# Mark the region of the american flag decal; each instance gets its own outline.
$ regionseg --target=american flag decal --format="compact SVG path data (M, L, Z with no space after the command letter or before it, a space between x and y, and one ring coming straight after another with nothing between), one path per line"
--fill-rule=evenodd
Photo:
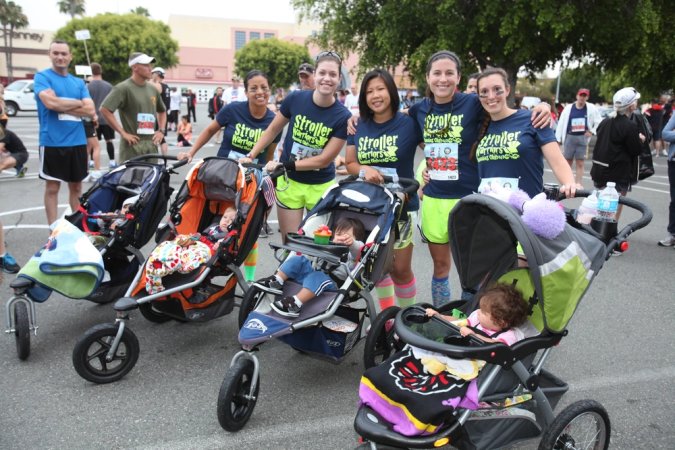
M268 176L264 176L262 180L262 191L267 204L269 207L273 206L276 202L276 194L274 185L272 179Z

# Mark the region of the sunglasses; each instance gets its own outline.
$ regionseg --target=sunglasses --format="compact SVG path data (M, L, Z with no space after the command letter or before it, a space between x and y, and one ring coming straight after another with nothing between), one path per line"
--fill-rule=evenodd
M323 51L316 55L315 61L318 63L319 60L325 58L325 57L336 58L340 64L342 63L342 59L340 55L337 53L333 51Z

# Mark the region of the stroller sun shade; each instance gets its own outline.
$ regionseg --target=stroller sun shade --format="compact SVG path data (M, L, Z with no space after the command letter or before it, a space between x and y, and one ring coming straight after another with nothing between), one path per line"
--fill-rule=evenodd
M541 331L545 329L557 333L564 330L577 307L580 300L604 262L605 243L567 224L561 236L550 240L536 236L521 220L518 212L509 204L485 195L475 194L463 198L450 213L449 231L452 242L452 253L463 289L479 289L518 268L517 247L519 243L527 262L531 283L534 288L537 302L533 307L531 322Z

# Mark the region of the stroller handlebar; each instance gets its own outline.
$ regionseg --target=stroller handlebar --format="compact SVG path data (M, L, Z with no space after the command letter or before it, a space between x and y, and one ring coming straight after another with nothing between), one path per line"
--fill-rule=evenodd
M168 161L177 161L169 166L171 170L184 166L189 161L186 159L179 160L176 156L171 155L151 154L147 154L145 155L141 155L131 158L126 161L143 161L160 159L163 160L165 165L168 165Z
M619 196L619 204L624 205L641 213L641 216L635 221L628 224L619 230L614 237L611 238L608 243L608 248L612 249L617 244L624 240L635 231L645 227L652 221L653 214L650 208L642 202L622 196ZM572 221L574 226L582 229L592 235L602 240L605 240L604 236L588 225L578 223L571 214L567 214L569 219ZM547 195L551 198L558 201L567 199L565 194L557 192L557 188L552 192L548 191ZM591 195L593 191L583 190L577 190L574 197L587 197Z
M396 191L401 192L405 194L411 194L415 192L419 189L419 183L417 180L409 178L403 178L392 176L382 175L384 183L396 183L400 185L401 189ZM339 182L348 182L360 180L365 182L364 178L354 175L350 175Z

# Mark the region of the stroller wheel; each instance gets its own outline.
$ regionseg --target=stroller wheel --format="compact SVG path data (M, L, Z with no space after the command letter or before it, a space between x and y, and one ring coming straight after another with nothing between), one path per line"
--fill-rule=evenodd
M382 311L373 321L366 337L364 348L364 365L366 369L380 364L390 356L403 348L404 343L399 340L394 331L393 323L396 316L401 308L393 306Z
M260 377L256 381L256 386L254 391L251 396L251 386L253 381L254 363L250 359L240 358L233 366L229 368L221 385L218 398L217 407L217 413L219 422L222 428L230 432L236 432L243 428L249 420L257 401L260 385Z
M608 449L609 445L611 428L608 413L601 404L593 400L582 400L571 404L556 417L544 434L538 448L540 450L594 449L603 450Z
M246 292L241 302L238 319L238 324L240 330L244 324L249 314L257 307L267 294L268 293L254 286L250 286Z
M30 354L30 327L27 307L25 303L21 302L17 302L14 306L14 324L17 354L20 360L24 360L28 358Z
M139 303L139 310L142 316L149 321L156 323L164 323L172 319L171 318L154 309L153 309L152 305L149 301L148 303Z
M139 354L139 345L137 337L129 328L125 328L112 360L108 361L106 357L113 343L119 328L118 324L99 324L86 331L84 335L79 338L74 348L72 357L74 368L81 377L89 381L100 384L108 383L117 381L124 377L136 364Z

